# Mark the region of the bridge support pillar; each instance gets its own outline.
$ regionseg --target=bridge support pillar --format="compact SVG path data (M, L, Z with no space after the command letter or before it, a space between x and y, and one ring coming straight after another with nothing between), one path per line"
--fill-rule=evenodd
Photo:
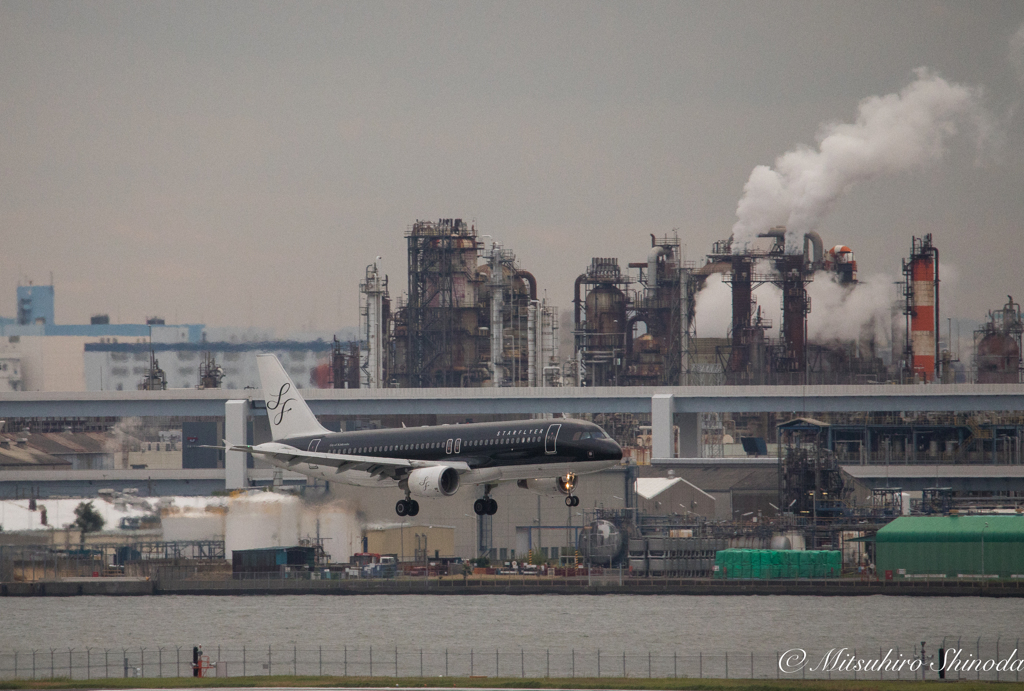
M673 394L656 394L652 396L651 407L652 445L651 458L671 458L675 456L674 451L673 436L674 398Z
M679 458L697 458L702 456L701 449L701 417L699 413L680 413L675 416L679 429Z
M675 446L675 432L678 427L679 439L678 458L696 458L701 456L701 422L699 413L674 413L674 394L655 394L652 398L651 408L652 414L652 458L670 458L677 457Z
M229 444L238 445L247 445L247 433L250 404L248 400L230 400L225 402L225 423L224 427L225 439ZM225 451L225 489L230 490L248 488L247 460L248 454L237 451Z

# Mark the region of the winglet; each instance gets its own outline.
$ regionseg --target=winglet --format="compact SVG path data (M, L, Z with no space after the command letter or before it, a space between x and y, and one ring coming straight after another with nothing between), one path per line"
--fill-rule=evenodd
M317 420L276 356L269 354L257 355L257 362L271 428L272 438L276 441L296 436L317 435L330 433Z

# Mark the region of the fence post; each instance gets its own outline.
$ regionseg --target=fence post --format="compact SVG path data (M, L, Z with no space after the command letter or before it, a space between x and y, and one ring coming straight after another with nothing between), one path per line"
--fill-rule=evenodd
M73 649L69 647L69 678L73 678L73 659L72 655ZM17 666L17 658L15 658L15 666Z
M550 678L550 649L547 649L546 673L546 678Z
M449 673L449 657L448 650L446 647L445 652L445 677L447 677Z
M347 646L348 645L344 646L344 657L343 661L344 665L344 673L343 675L347 677Z
M470 664L471 662L470 669L470 676L474 676L474 651L471 647Z
M87 646L87 679L91 679L91 648Z
M749 678L753 679L754 677L754 654L752 650L751 653L751 677Z
M128 678L128 672L129 666L127 654L127 649L123 647L122 651L123 663L123 668L124 678Z
M176 646L176 677L180 677L180 646Z
M35 662L36 655L36 651L34 648L32 651L32 679L34 680L36 676L36 660Z
M649 678L652 678L651 661L651 653L649 650L648 657Z
M525 679L525 655L523 650L521 647L521 677Z
M158 676L162 678L163 674L162 673L162 655L163 649L161 646L158 650Z
M141 677L145 677L144 666L144 648L140 648L140 673Z
M322 645L320 645L318 649L319 657L319 675L321 676L323 675L322 658Z
M423 651L421 647L420 649L420 678L424 678L423 669Z
M673 678L678 678L677 669L677 651L673 650Z
M496 672L495 676L498 677L500 676L499 652L497 648L496 651Z
M53 679L55 675L54 674L54 659L55 649L51 647L51 679Z
M398 678L398 648L396 645L395 650L395 677Z
M702 651L699 651L699 677L703 679L702 666Z
M297 675L297 646L293 646L293 675Z
M728 653L726 650L725 655L725 678L727 679L729 678L728 665Z
M372 644L369 648L369 673L371 678L373 675L373 668L372 663L373 665L372 656Z
M780 677L780 654L777 650L777 662L776 667L777 679L781 678ZM881 656L878 658L881 659Z
M18 652L16 649L14 652L14 679L18 679Z
M272 676L272 645L268 645L268 676Z
M600 667L601 658L600 649L598 649L597 652L597 670L598 678L602 677L601 676L601 665Z

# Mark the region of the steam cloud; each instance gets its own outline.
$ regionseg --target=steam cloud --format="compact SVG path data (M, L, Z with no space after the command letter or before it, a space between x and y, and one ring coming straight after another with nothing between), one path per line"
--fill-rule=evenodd
M872 276L851 287L840 285L833 275L820 271L807 288L812 307L807 324L809 340L820 343L835 341L856 341L868 335L879 346L888 345L890 340L888 325L891 319L891 308L895 294L894 279L882 275Z
M803 234L815 229L834 202L855 183L883 174L901 172L936 162L945 154L947 141L957 134L963 124L973 125L979 133L985 132L988 118L981 104L981 90L949 82L921 67L915 72L917 79L896 94L868 97L860 103L854 123L835 123L824 125L818 136L818 149L801 145L777 158L774 168L759 164L751 173L737 207L737 221L733 228L733 252L748 251L758 233L780 224L787 226L786 253L800 253ZM1024 31L1023 27L1014 40L1022 45L1020 55L1024 63Z

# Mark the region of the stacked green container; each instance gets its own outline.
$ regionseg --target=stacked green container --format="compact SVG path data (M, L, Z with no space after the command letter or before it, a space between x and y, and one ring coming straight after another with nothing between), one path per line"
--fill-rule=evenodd
M715 562L717 569L714 573L716 578L741 579L810 578L827 578L838 577L841 573L841 552L834 550L817 550L811 551L779 550L728 549L717 551Z

